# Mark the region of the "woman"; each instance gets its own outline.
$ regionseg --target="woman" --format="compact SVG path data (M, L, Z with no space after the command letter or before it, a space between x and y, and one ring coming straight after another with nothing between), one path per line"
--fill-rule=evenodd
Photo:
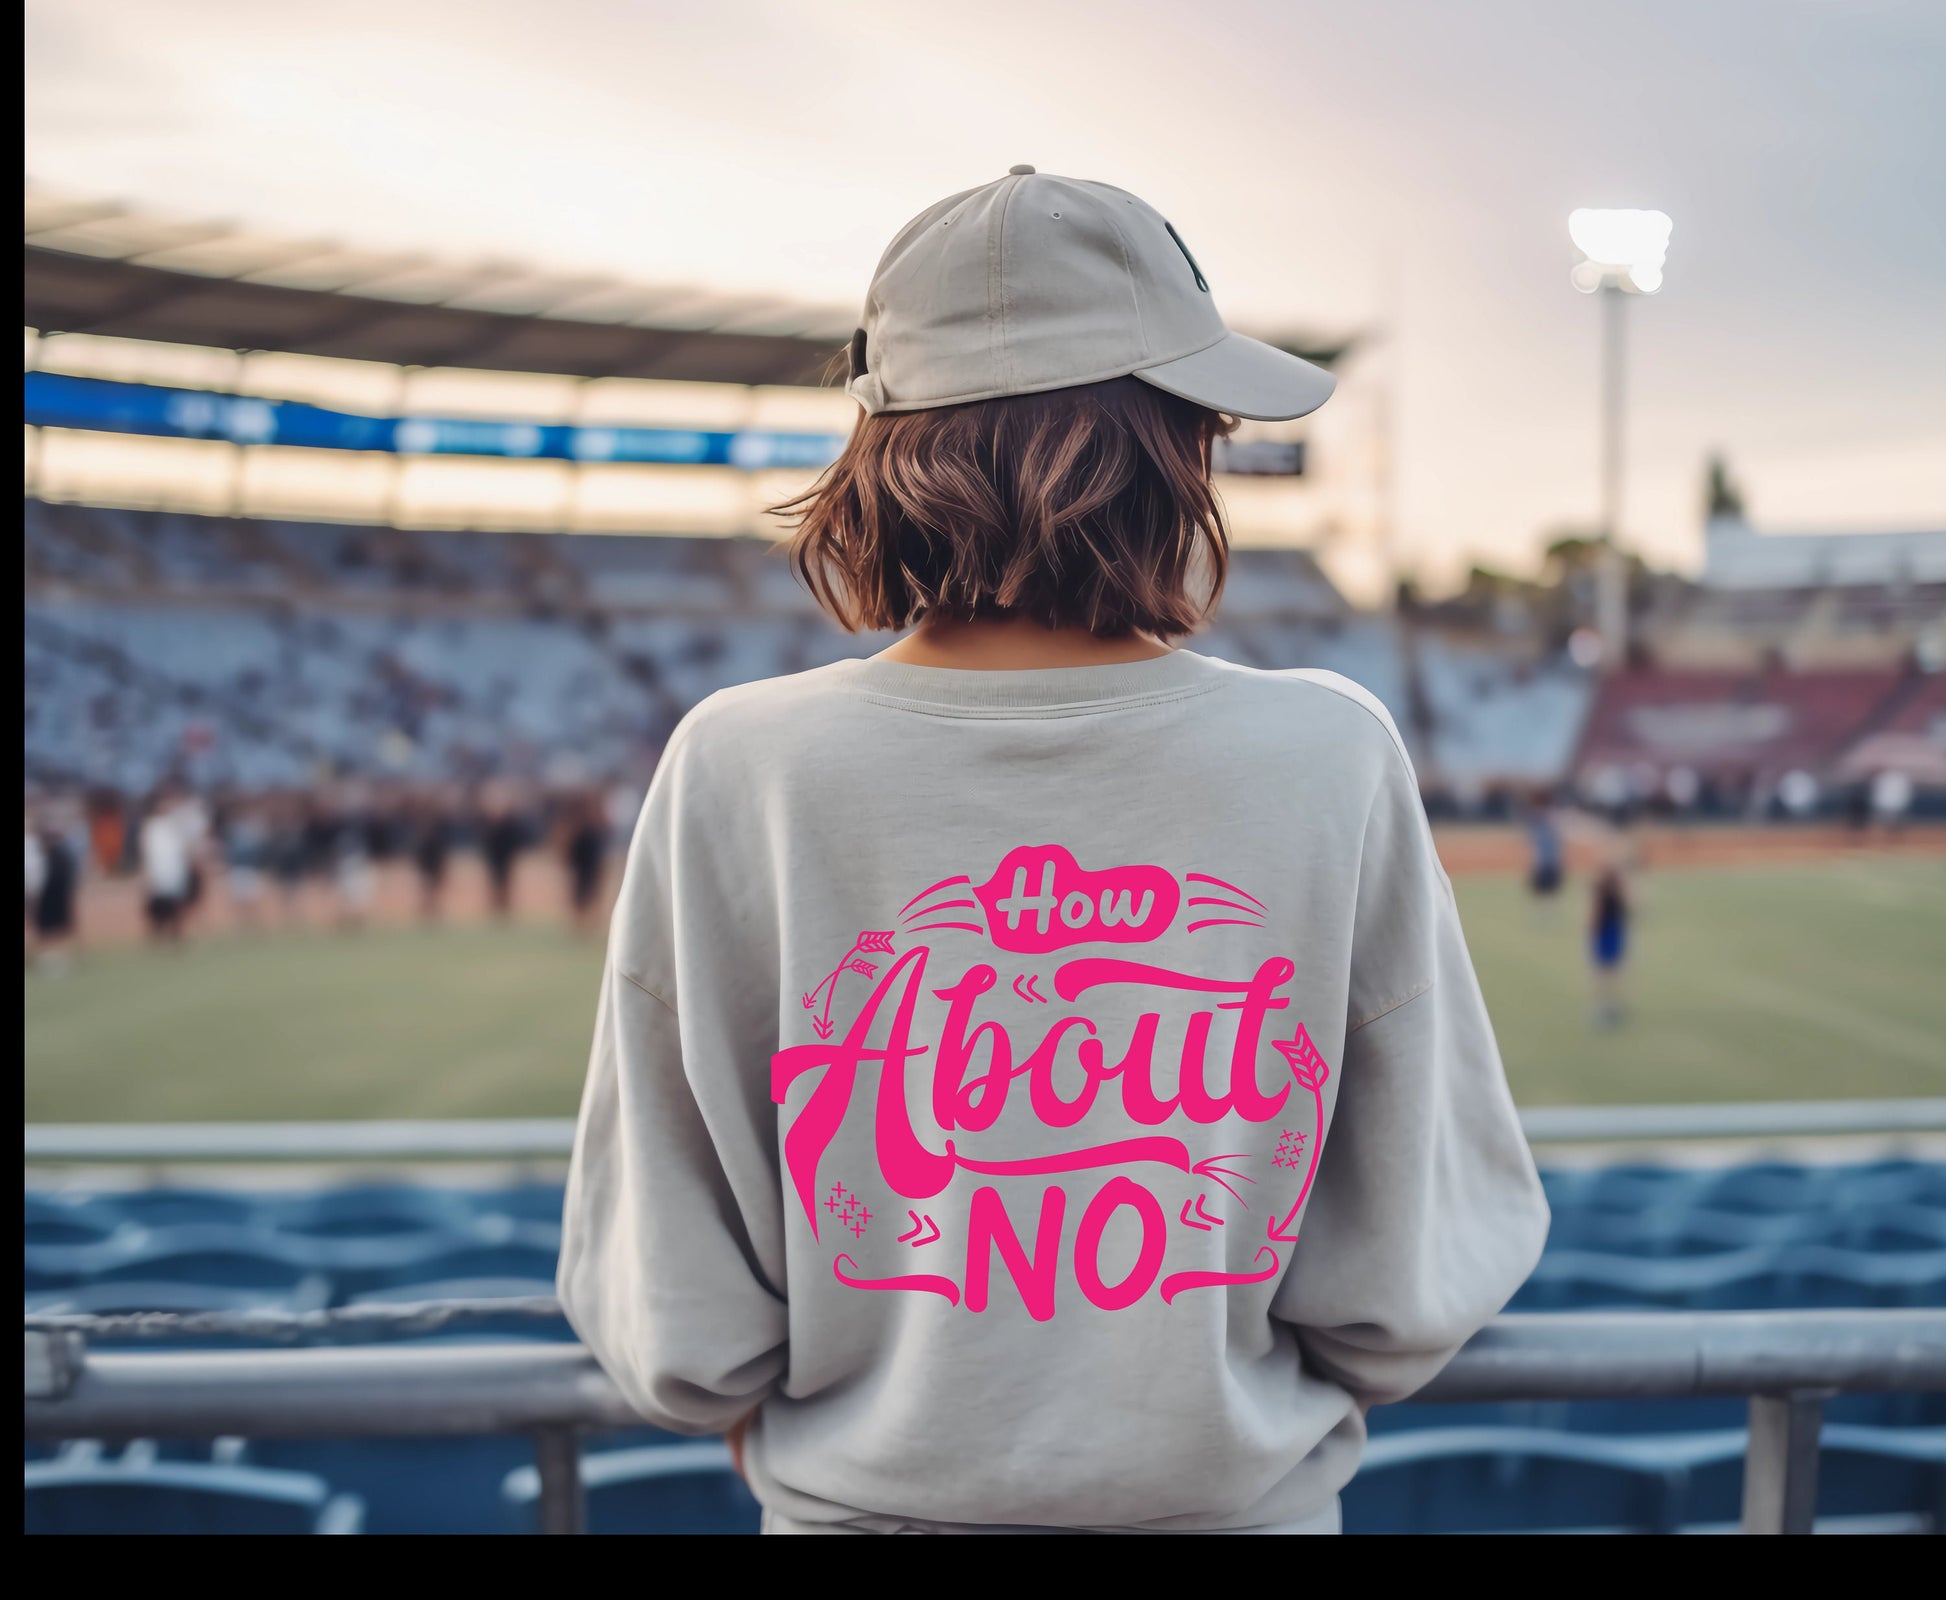
M1208 612L1227 557L1209 457L1227 416L1295 418L1328 397L1329 375L1226 330L1181 237L1133 195L1020 169L923 212L888 248L850 348L850 391L865 413L840 459L795 506L794 562L825 607L848 629L915 629L878 656L718 693L684 720L654 778L621 887L567 1204L559 1289L574 1326L644 1415L683 1432L729 1431L772 1531L1335 1531L1338 1491L1358 1464L1366 1408L1419 1388L1501 1305L1537 1259L1547 1216L1403 746L1379 703L1332 674L1253 672L1170 647Z

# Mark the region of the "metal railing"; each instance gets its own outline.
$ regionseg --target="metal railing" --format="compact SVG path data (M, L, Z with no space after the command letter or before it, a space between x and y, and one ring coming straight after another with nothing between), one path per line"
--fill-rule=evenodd
M38 1318L28 1327L25 1428L28 1438L173 1438L529 1434L535 1440L540 1532L571 1533L586 1530L579 1441L582 1431L637 1426L641 1420L583 1347L567 1344L166 1351L90 1351L79 1328L89 1319ZM1873 1310L1742 1313L1570 1313L1504 1316L1482 1331L1414 1401L1490 1401L1745 1396L1750 1405L1742 1526L1749 1533L1808 1533L1815 1506L1823 1401L1838 1393L1946 1390L1946 1310ZM406 1327L427 1316L428 1307L384 1308ZM360 1326L384 1320L361 1307Z
M564 1160L571 1152L574 1124L569 1118L128 1124L30 1124L24 1130L27 1162L189 1162L217 1160L377 1161L427 1158ZM1705 1138L1774 1138L1832 1135L1914 1135L1946 1133L1946 1098L1526 1108L1519 1115L1532 1143L1576 1143Z

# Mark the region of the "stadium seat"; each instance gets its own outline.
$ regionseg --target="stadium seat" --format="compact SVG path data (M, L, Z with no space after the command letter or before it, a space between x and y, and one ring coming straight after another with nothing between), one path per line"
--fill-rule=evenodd
M1703 1468L1741 1463L1746 1438L1741 1430L1620 1438L1594 1437L1539 1428L1477 1427L1386 1433L1370 1439L1361 1472L1342 1493L1346 1533L1560 1532L1583 1531L1672 1532L1686 1521L1723 1515L1725 1498L1719 1488L1707 1504L1691 1491L1694 1478Z
M562 1219L564 1197L563 1186L558 1183L527 1183L469 1196L470 1203L479 1214L504 1216L518 1220L558 1225Z
M1946 1532L1946 1426L1899 1428L1854 1426L1833 1422L1822 1431L1819 1517L1847 1518L1904 1515L1909 1521L1901 1531L1932 1533Z
M255 1223L261 1205L257 1197L232 1191L166 1187L131 1191L115 1197L115 1203L128 1218L150 1228L188 1224L214 1224L246 1227Z
M1820 1306L1946 1307L1946 1249L1877 1253L1831 1246L1811 1246L1784 1254L1782 1264L1786 1279L1784 1303Z
M1896 1252L1946 1247L1946 1208L1918 1203L1895 1204L1847 1210L1842 1214L1842 1242L1858 1249L1870 1252Z
M97 1287L179 1283L277 1293L288 1306L322 1305L329 1300L330 1281L282 1251L265 1247L265 1240L224 1250L179 1251L167 1249L143 1252L103 1272L91 1281Z
M1733 1166L1702 1181L1695 1203L1721 1211L1776 1215L1807 1212L1815 1209L1842 1180L1833 1170L1778 1163Z
M26 1296L28 1314L63 1315L119 1315L148 1311L190 1313L229 1311L279 1311L298 1312L322 1309L329 1301L328 1287L322 1278L306 1277L287 1290L235 1288L174 1280L116 1280L88 1283Z
M98 1245L109 1239L127 1220L111 1202L97 1197L27 1190L24 1199L24 1238L27 1245Z
M762 1509L731 1467L728 1446L717 1439L583 1453L581 1473L588 1509L588 1531L597 1534L746 1534L756 1532ZM501 1491L518 1531L532 1530L541 1486L537 1468L527 1464L508 1474Z
M1664 1206L1691 1204L1708 1179L1707 1175L1676 1168L1648 1165L1617 1165L1588 1172L1574 1197L1576 1205L1594 1211L1636 1213Z
M533 1440L522 1436L488 1436L368 1439L262 1439L250 1441L251 1460L280 1469L310 1474L362 1499L366 1510L365 1531L372 1535L478 1535L529 1531L511 1526L499 1491L507 1474L533 1459Z
M1780 1303L1778 1248L1767 1246L1700 1256L1656 1258L1567 1250L1548 1252L1510 1304L1516 1310L1685 1309L1769 1309Z
M224 1462L161 1459L152 1447L138 1442L113 1459L88 1450L59 1453L50 1460L26 1462L24 1532L44 1534L353 1534L363 1530L364 1506L356 1496L333 1493L330 1484L313 1475Z
M280 1232L330 1238L346 1237L365 1238L443 1230L462 1235L475 1216L471 1198L454 1191L429 1185L401 1184L347 1186L289 1198L275 1207L271 1224Z
M478 1246L467 1244L443 1248L407 1263L376 1265L368 1269L348 1267L340 1274L340 1281L359 1295L386 1289L409 1289L434 1282L487 1279L553 1283L555 1252L516 1242L500 1246Z

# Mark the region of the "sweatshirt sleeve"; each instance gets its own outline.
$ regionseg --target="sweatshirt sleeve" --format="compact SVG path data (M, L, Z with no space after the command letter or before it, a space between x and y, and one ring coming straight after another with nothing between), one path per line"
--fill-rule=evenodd
M782 1213L768 1095L753 1096L737 1069L753 1055L703 974L690 993L679 985L677 870L706 877L709 863L683 855L685 818L677 776L659 770L634 841L616 909L565 1201L558 1292L571 1325L633 1405L650 1421L685 1434L719 1431L755 1407L775 1388L785 1367L787 1328L778 1220Z
M1304 1361L1369 1405L1399 1400L1425 1385L1504 1305L1538 1261L1550 1216L1512 1100L1492 1029L1462 933L1450 883L1438 861L1404 751L1393 749L1368 822L1360 873L1347 1025L1338 1092L1289 1271L1273 1312L1295 1326Z

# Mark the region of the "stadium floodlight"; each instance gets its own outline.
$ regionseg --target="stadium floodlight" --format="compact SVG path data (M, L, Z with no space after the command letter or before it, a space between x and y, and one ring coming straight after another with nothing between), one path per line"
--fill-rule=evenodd
M1625 664L1627 656L1627 576L1618 541L1622 516L1624 389L1625 381L1623 304L1627 295L1652 295L1661 289L1673 222L1660 210L1579 208L1568 216L1569 237L1582 257L1571 270L1571 281L1580 293L1599 294L1604 305L1601 389L1602 553L1598 584L1597 623L1603 668L1610 671Z
M1572 271L1571 280L1580 292L1592 293L1609 284L1629 292L1651 294L1660 290L1672 227L1670 216L1658 210L1580 208L1569 214L1569 236L1584 258Z

